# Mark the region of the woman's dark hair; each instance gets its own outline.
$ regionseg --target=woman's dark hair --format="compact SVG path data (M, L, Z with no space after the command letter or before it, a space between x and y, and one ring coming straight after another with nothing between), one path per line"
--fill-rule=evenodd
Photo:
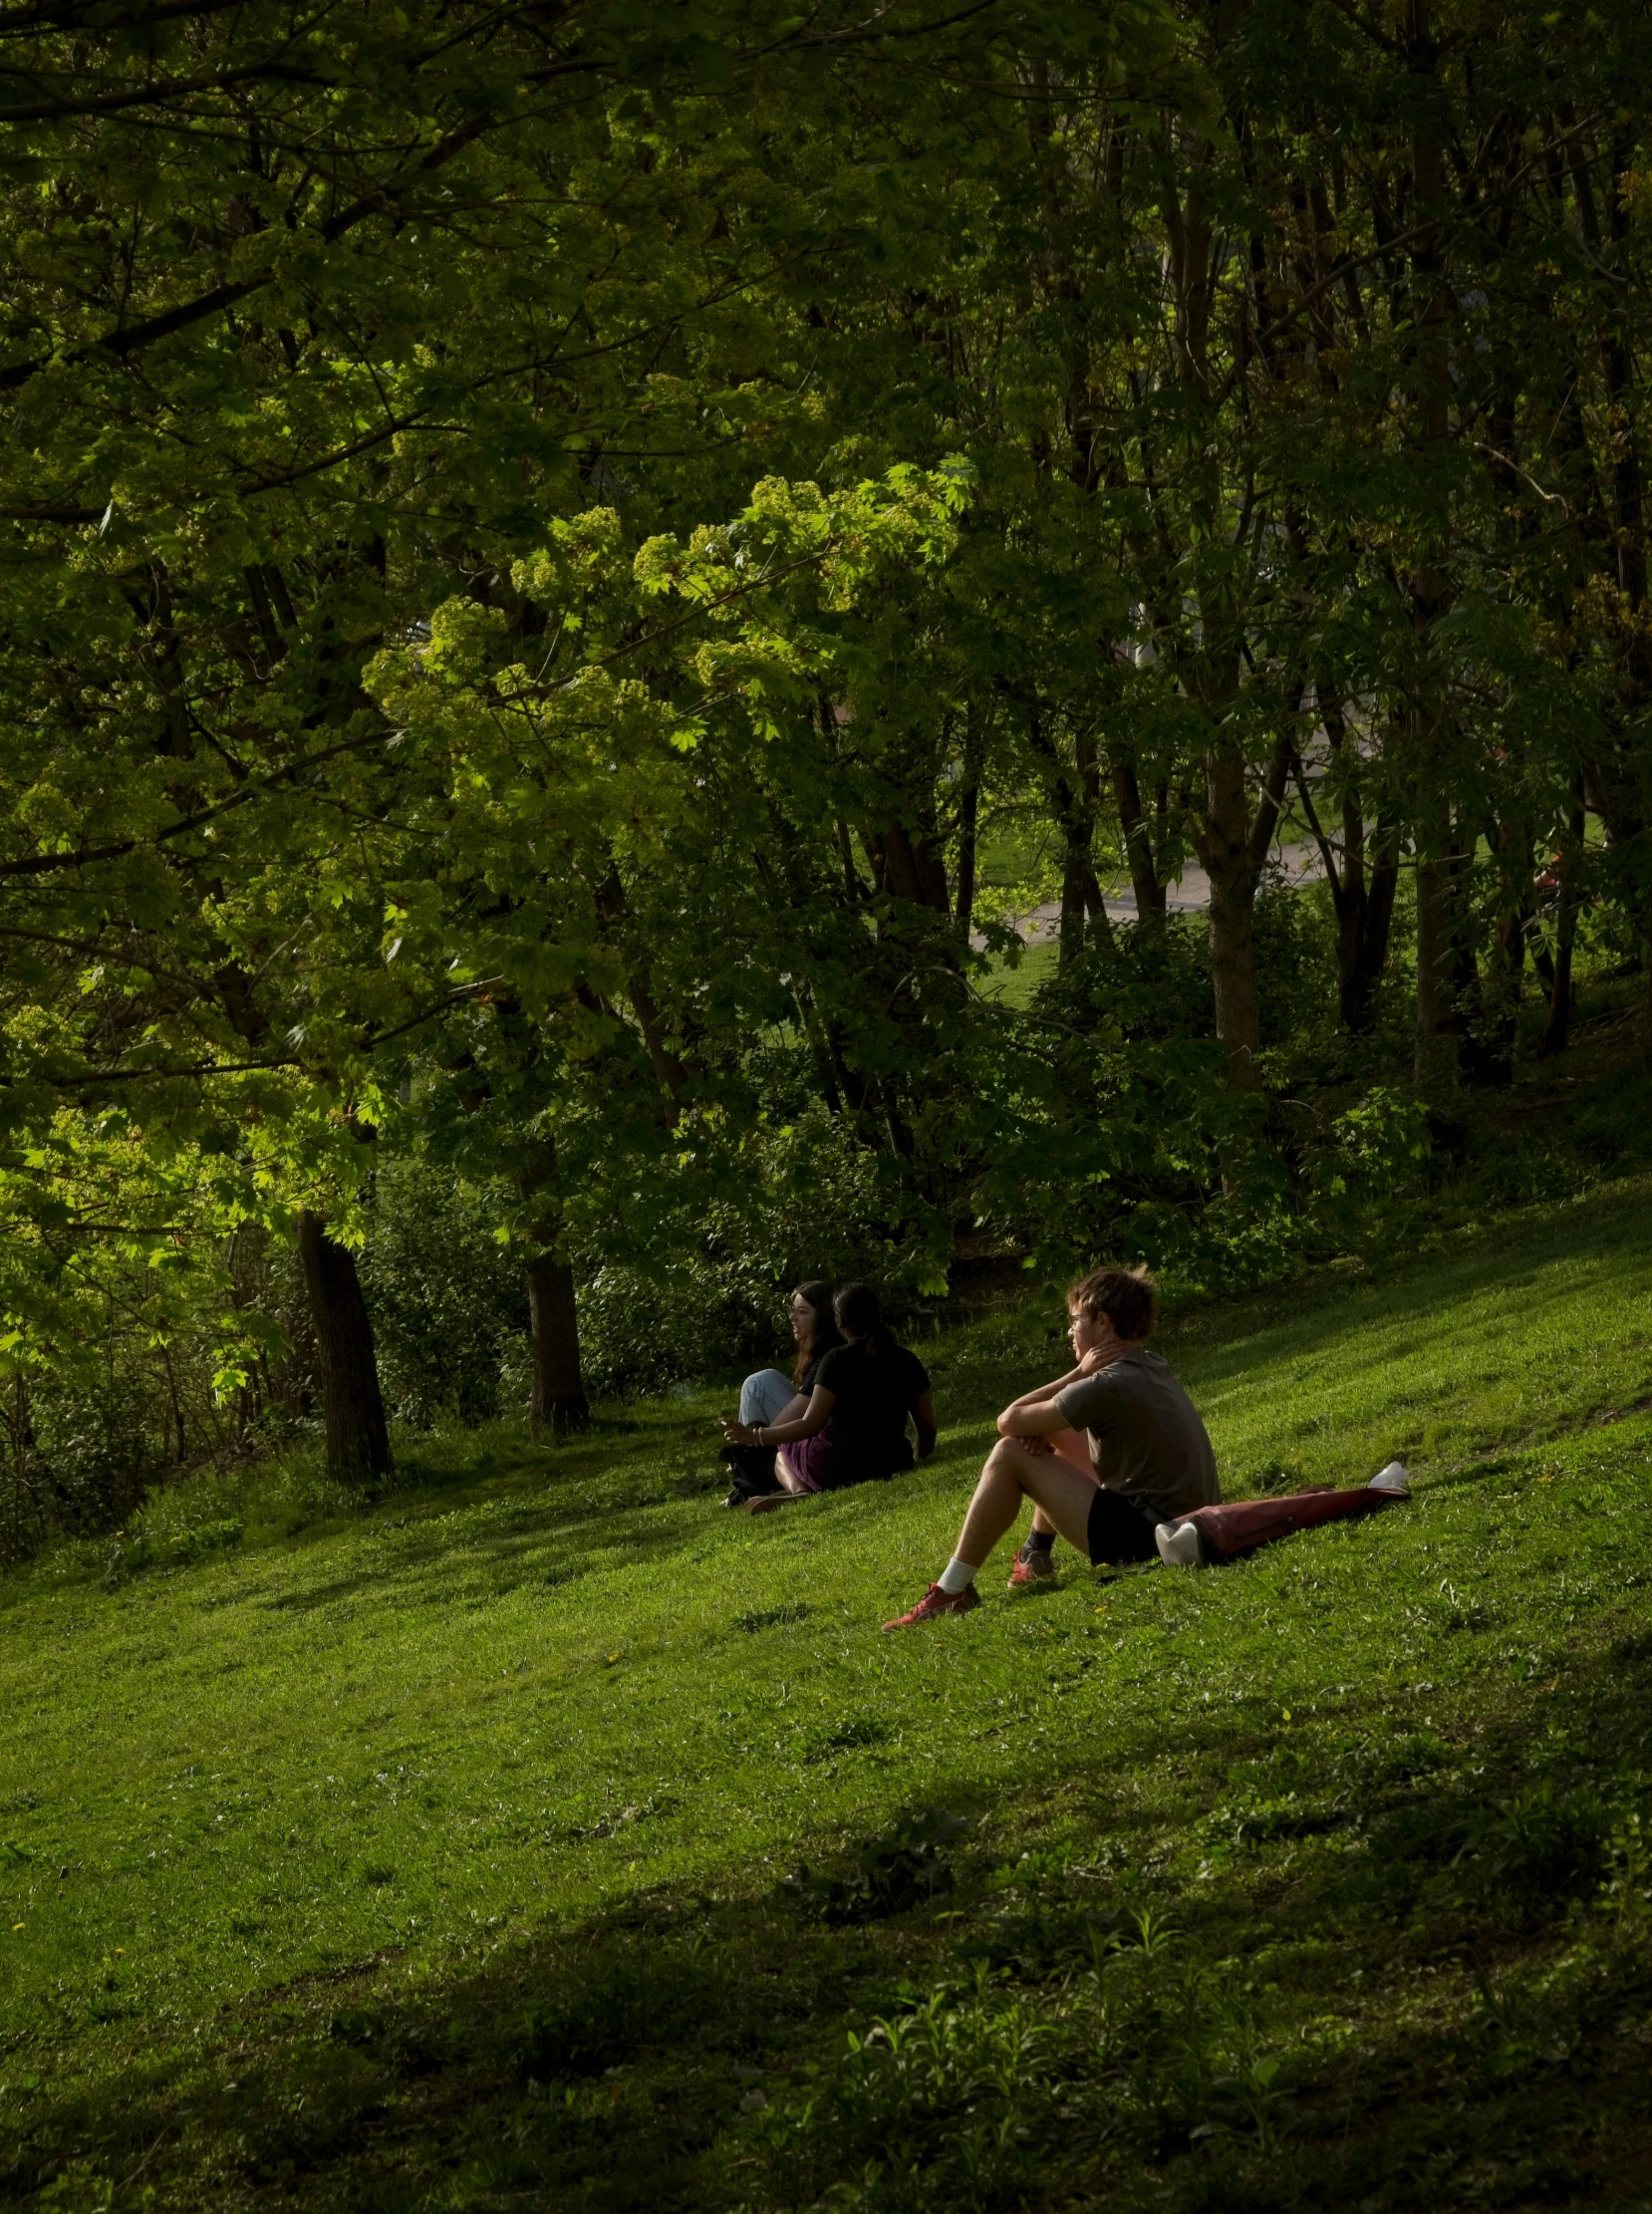
M842 1337L835 1318L832 1286L823 1280L809 1280L797 1286L793 1297L802 1299L811 1310L813 1319L807 1336L798 1344L793 1374L794 1381L800 1382L810 1366L828 1351L842 1343Z
M839 1286L833 1301L837 1324L845 1335L855 1337L875 1353L893 1346L895 1340L883 1320L878 1295L870 1285L858 1281Z

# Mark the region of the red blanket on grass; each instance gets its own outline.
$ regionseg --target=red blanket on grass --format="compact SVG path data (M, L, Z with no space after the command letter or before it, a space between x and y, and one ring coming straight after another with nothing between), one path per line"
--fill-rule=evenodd
M1177 1522L1198 1524L1210 1558L1232 1559L1292 1532L1329 1522L1363 1516L1398 1503L1401 1495L1363 1485L1357 1488L1310 1487L1286 1497L1257 1499L1202 1508Z

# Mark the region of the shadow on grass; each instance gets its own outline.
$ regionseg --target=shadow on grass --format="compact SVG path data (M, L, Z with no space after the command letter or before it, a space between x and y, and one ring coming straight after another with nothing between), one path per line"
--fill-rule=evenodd
M1598 2196L1652 2141L1652 2107L1637 2043L1652 1982L1652 1931L1633 1857L1652 1716L1652 1638L1603 1632L1573 1661L1563 1730L1547 1697L1482 1676L1477 1727L1395 1730L1377 1694L1325 1710L1313 1740L1283 1739L1259 1708L1187 1718L1178 1749L1201 1766L1194 1862L1165 1867L1189 1810L1148 1802L1140 1787L1158 1732L1117 1739L1099 1761L1075 1749L1036 1796L1023 1787L950 1807L972 1818L962 1836L913 1807L877 1850L922 1872L875 1895L830 1877L868 1861L828 1838L811 1856L829 1877L787 1895L746 1872L725 1891L638 1897L565 1932L503 1934L482 1960L402 1978L394 1955L300 1982L230 2011L187 2054L141 2058L94 2099L37 2090L0 2186L0 2201L21 2205L61 2177L55 2207L245 2205L331 2209L564 2207L616 2214L642 2209L807 2204L839 2185L854 2206L907 2206L893 2182L857 2197L882 2115L926 2167L928 2204L1032 2208L1084 2198L1189 2211L1354 2203L1371 2210L1571 2203ZM845 2054L845 2029L905 2011L910 2070ZM953 2047L976 2054L954 2068L922 2003L945 1985Z

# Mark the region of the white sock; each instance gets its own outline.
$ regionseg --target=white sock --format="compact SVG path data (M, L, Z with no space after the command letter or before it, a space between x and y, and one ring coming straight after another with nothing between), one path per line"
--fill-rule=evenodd
M949 1562L939 1578L939 1588L948 1595L959 1595L972 1584L978 1572L978 1564L972 1564L956 1555Z

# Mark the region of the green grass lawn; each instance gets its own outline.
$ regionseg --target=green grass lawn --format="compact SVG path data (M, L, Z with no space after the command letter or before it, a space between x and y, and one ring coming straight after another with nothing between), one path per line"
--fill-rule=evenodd
M709 1398L652 1403L553 1450L500 1434L420 1448L399 1493L360 1515L325 1517L280 1473L179 1488L121 1543L68 1550L0 1586L0 2203L65 2208L922 2207L1652 2206L1652 1188L1629 1184L1575 1206L1515 1218L1392 1269L1182 1316L1162 1342L1208 1416L1229 1493L1364 1478L1397 1452L1419 1477L1414 1503L1205 1575L1065 1569L1057 1591L1011 1602L994 1560L980 1613L896 1639L878 1629L943 1563L998 1404L1064 1360L1059 1313L1028 1301L926 1344L944 1428L937 1460L916 1475L751 1522L715 1506Z

